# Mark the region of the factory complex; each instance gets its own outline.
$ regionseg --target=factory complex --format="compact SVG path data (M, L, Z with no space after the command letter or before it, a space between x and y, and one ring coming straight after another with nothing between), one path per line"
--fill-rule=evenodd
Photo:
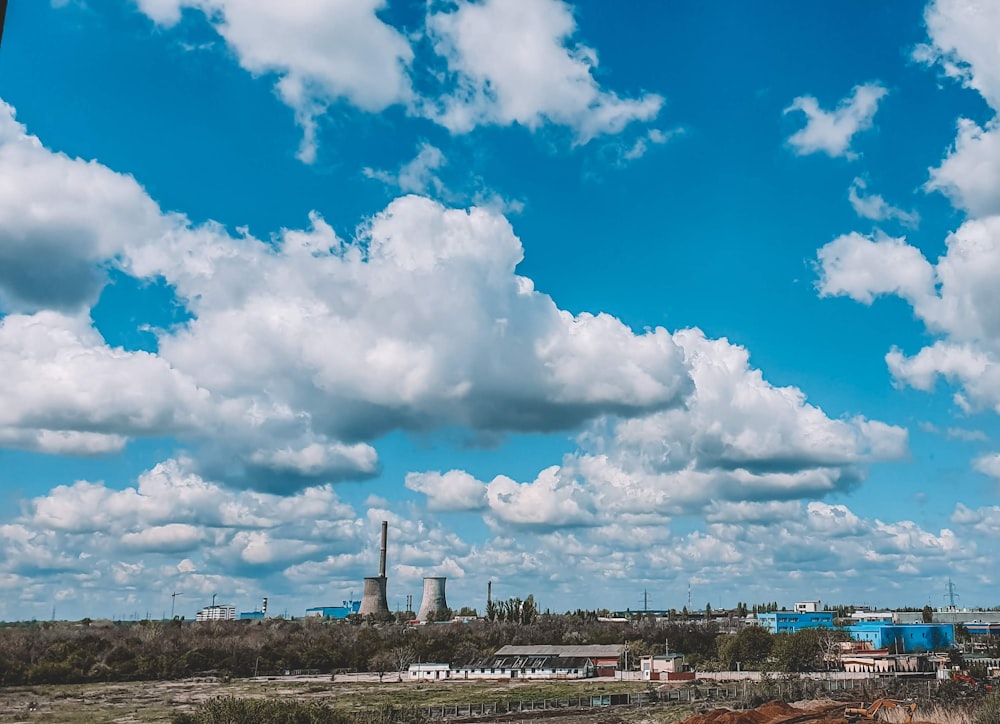
M682 618L690 625L716 625L720 633L737 634L749 627L759 627L771 634L795 634L809 629L842 632L825 656L827 668L855 674L926 674L945 669L949 661L948 650L956 645L956 626L974 640L1000 635L1000 611L966 611L953 606L935 611L927 607L919 611L880 611L862 607L840 617L815 600L797 602L791 610L776 610L777 604L751 614L713 610L691 614L685 609ZM555 678L566 679L615 676L637 668L644 680L686 680L695 676L681 652L642 656L630 669L628 644L572 645L538 644L502 647L491 656L463 666L432 662L411 664L406 674L410 680ZM387 573L388 521L382 521L378 575L364 578L361 600L342 600L341 604L306 608L305 616L342 621L352 617L372 623L387 622L394 618L387 601ZM447 604L445 576L424 576L422 602L414 615L407 600L408 624L470 622L476 615L454 617ZM263 599L259 610L237 614L234 605L216 605L214 601L197 613L197 621L258 620L266 618L267 598ZM639 619L677 621L676 611L624 611L597 619L628 625ZM493 606L491 581L487 586L487 611ZM983 661L991 670L1000 668L1000 661Z

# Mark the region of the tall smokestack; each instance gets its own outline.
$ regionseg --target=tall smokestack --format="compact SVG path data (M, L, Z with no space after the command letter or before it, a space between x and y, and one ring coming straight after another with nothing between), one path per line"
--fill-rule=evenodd
M488 581L487 598L487 604L490 604L492 601L492 581L490 580Z
M388 521L382 521L381 526L381 539L380 554L379 577L385 578L386 574L387 535Z
M388 521L382 521L381 530L380 563L378 577L365 577L364 582L364 587L362 599L358 613L363 616L370 614L379 615L389 614L389 609L387 601L386 587L387 579L385 574L386 569L387 530Z
M263 596L261 610L262 614L266 615L267 610L268 598Z

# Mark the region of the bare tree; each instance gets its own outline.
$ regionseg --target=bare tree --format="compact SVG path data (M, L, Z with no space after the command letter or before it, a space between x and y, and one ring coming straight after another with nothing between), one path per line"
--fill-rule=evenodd
M402 680L402 674L415 659L415 654L412 648L408 646L398 646L391 649L390 655L397 670L398 676L397 680Z
M396 665L392 655L388 652L383 651L376 654L369 659L369 669L378 675L380 684L382 682L385 672L391 669Z

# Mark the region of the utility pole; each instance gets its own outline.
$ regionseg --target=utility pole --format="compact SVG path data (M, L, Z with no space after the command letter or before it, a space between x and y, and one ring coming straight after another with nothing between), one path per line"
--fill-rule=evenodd
M948 592L946 596L949 600L949 606L953 612L956 608L955 599L961 597L956 594L954 584L949 577L947 584L947 588Z
M172 602L171 607L171 621L174 617L175 607L175 601L176 597L185 594L174 591L171 595Z

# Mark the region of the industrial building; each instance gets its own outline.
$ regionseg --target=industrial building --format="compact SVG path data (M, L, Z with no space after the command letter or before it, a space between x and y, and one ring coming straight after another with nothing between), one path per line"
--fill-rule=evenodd
M263 620L266 616L268 600L266 596L262 600L261 606L259 610L248 612L240 612L238 618L240 620Z
M821 611L813 612L783 612L757 613L756 617L757 623L771 633L793 633L802 629L815 628L833 628L834 613Z
M940 609L935 609L931 612L932 622L955 624L959 623L967 625L971 623L1000 623L1000 611L995 611L971 609L960 609L947 607ZM923 623L923 611L903 611L894 613L894 622L899 623Z
M470 666L444 669L442 664L415 664L410 667L409 674L410 679L438 679L443 678L482 679L579 679L600 676L613 677L618 669L618 665L624 650L624 644L604 645L549 646L543 645L505 646L493 655Z
M1000 623L975 622L971 622L964 625L970 636L996 636L1000 635Z
M361 601L344 600L340 606L323 606L310 608L306 609L306 616L333 619L346 619L348 615L358 614L361 606Z
M904 624L877 622L859 622L844 629L857 641L867 642L873 649L885 649L892 653L916 653L932 651L950 647L954 644L954 627L950 624L920 623Z

